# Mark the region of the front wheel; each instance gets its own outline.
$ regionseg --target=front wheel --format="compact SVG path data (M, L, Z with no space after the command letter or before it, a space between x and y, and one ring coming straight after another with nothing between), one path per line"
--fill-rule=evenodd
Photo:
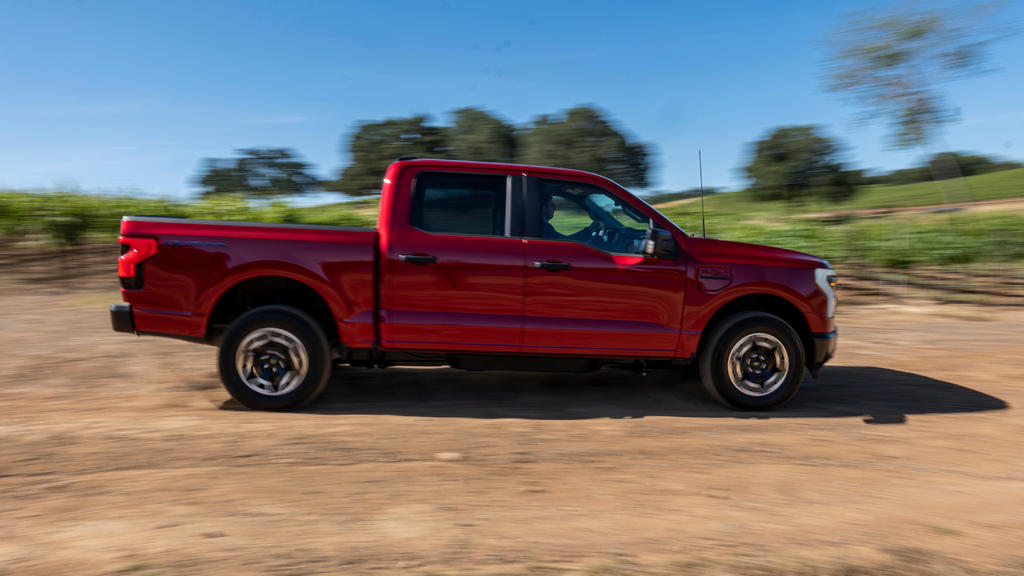
M325 387L331 373L331 359L327 340L322 329L310 316L295 308L284 306L267 306L248 311L234 321L222 339L218 359L218 369L224 386L234 399L249 408L263 410L278 410L298 407L315 399Z
M702 382L711 396L723 404L737 408L754 410L774 408L783 405L796 393L803 379L805 370L805 355L799 336L791 326L777 316L760 312L741 312L728 317L714 328L700 354L699 369Z

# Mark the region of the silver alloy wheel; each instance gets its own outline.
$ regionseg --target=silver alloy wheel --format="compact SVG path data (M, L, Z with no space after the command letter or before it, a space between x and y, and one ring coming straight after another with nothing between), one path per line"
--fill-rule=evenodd
M263 395L278 396L294 391L305 379L309 365L308 353L305 346L294 334L278 328L266 327L249 332L238 346L235 357L236 370L243 382L251 389Z
M733 346L728 355L728 375L733 386L742 393L748 396L761 397L773 393L781 386L789 371L789 358L785 347L779 339L770 334L758 332L743 337Z

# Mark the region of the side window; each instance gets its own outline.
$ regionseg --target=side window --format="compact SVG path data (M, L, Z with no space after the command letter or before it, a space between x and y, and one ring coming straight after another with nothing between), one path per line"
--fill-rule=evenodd
M593 220L585 208L584 204L578 201L576 197L566 194L564 189L556 184L552 183L547 185L542 184L541 204L542 218L542 236L570 236L579 234L593 224Z
M411 224L424 231L439 233L504 236L506 232L506 176L444 173L423 173L417 176L412 202Z
M580 242L607 252L630 254L641 254L649 223L648 218L603 189L596 186L568 181L540 180L540 236L545 239Z

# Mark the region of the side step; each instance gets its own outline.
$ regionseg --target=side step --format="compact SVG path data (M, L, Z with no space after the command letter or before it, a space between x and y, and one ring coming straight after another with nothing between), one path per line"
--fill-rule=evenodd
M474 356L450 356L447 363L454 368L471 371L521 371L582 373L597 370L602 366L599 360L580 358L558 358L538 357L530 358L503 356Z

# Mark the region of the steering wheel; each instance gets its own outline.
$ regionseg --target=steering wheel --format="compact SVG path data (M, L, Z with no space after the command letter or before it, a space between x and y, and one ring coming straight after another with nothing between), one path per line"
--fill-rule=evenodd
M602 232L602 236L606 242L613 245L618 242L622 234L622 232L619 228L605 225Z
M614 249L621 240L623 233L618 227L610 225L601 220L595 220L586 228L589 230L591 238L598 240L605 248L610 248Z

